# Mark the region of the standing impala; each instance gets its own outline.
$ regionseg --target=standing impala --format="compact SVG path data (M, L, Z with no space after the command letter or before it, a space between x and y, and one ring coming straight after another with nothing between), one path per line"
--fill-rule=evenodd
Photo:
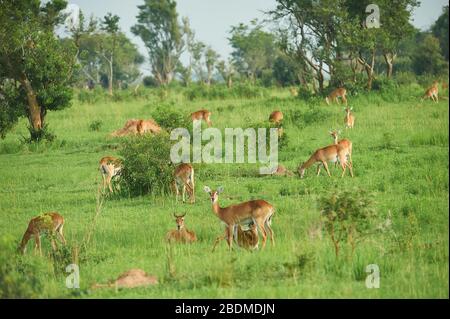
M262 246L264 249L267 240L268 232L270 236L272 245L274 245L274 238L273 231L271 228L271 221L275 211L273 206L265 200L253 200L230 206L224 208L220 207L218 202L219 194L224 190L221 186L215 191L213 191L206 185L203 190L209 194L212 205L212 210L220 220L226 224L225 235L217 237L214 246L221 240L226 238L230 251L232 248L232 244L234 228L237 224L243 223L248 224L252 222L256 224L260 231L262 236Z
M429 98L433 100L433 101L437 103L438 101L438 81L435 81L431 87L427 89L425 93L422 97L421 99L422 101L425 99Z
M335 145L339 145L340 146L344 149L346 156L346 157L348 160L349 166L352 166L352 143L351 141L347 139L343 139L339 140L338 138L340 133L340 131L334 130L329 132L333 139Z
M112 184L111 182L113 177L118 176L118 175L122 168L122 165L120 159L110 156L106 156L101 159L99 163L99 169L102 175L103 183L103 191L108 187L111 194L113 191Z
M329 104L335 102L337 103L338 102L338 98L341 98L343 104L344 102L346 106L347 104L346 93L347 93L345 88L341 87L334 90L325 98L327 105L331 105Z
M203 109L190 114L192 115L191 116L192 121L197 120L204 120L210 128L212 126L212 122L210 120L211 112L205 109Z
M196 234L192 231L186 229L184 221L185 214L179 216L174 213L173 215L175 219L177 225L177 229L176 230L172 230L167 233L166 238L168 242L172 242L191 243L197 241L197 239Z
M182 201L185 202L185 195L186 190L190 199L191 203L195 203L195 196L194 173L194 169L192 165L187 163L182 163L176 167L174 173L174 180L173 185L175 189L176 193L176 200L178 201L180 191L180 187L182 190Z
M35 252L38 251L41 256L42 254L41 243L40 238L41 234L46 233L52 236L56 233L59 238L63 244L67 244L63 235L64 218L56 212L48 212L50 213L45 213L31 219L29 223L26 231L24 234L19 247L19 251L24 254L26 250L26 246L29 240L33 237L35 242ZM56 244L53 237L51 239L51 243L53 250L56 250Z
M347 152L342 146L338 145L330 145L319 149L314 152L311 157L298 168L300 178L304 178L305 170L314 164L314 163L319 162L317 169L317 176L319 176L321 167L322 166L324 167L329 177L332 177L329 171L327 162L334 162L339 161L343 171L341 177L343 177L346 171L346 168L349 167L350 173L353 178L352 166L347 163L347 157L346 159Z
M353 128L355 119L355 117L351 111L353 110L353 107L350 108L348 107L345 108L346 115L344 119L344 123L346 128Z

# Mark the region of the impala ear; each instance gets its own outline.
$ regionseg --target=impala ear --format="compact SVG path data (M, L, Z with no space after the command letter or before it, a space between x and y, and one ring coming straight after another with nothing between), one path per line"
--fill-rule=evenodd
M208 193L212 192L211 191L210 187L208 186L204 186L204 191Z
M224 190L223 186L219 186L217 190L218 195L219 194L223 192Z

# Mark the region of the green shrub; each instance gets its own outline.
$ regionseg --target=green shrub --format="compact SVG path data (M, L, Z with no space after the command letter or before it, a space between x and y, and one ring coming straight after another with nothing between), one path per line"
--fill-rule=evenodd
M152 111L152 116L157 123L163 128L169 132L176 128L186 128L190 130L192 128L192 124L189 118L184 114L180 112L170 108L169 106L159 106L153 113Z
M123 167L120 178L120 190L132 196L150 194L168 194L170 191L170 185L172 180L173 168L170 157L171 142L168 135L164 133L153 135L148 134L143 136L131 137L122 140L122 145L120 153L123 159Z
M380 76L373 80L372 89L376 91L395 92L398 88L398 84L392 79L385 77Z
M334 191L329 194L323 196L317 201L320 209L323 223L325 229L330 236L334 246L336 257L338 257L342 242L345 241L351 245L352 255L358 243L366 236L370 234L375 223L377 214L373 207L372 195L361 189L352 190Z
M322 123L331 117L331 113L322 108L310 106L307 110L303 111L299 110L289 110L286 114L286 120L291 124L301 128L312 125L316 123Z

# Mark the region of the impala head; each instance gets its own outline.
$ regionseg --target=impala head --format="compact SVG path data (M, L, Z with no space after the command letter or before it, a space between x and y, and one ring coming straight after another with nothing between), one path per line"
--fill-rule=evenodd
M334 139L338 139L339 134L340 136L341 131L339 130L330 130L329 133L332 137Z
M218 200L218 195L223 192L223 188L222 186L218 187L216 191L211 190L210 187L206 186L204 187L204 191L208 193L210 195L210 199L212 204L216 203Z
M184 214L179 216L174 213L173 214L173 215L175 218L177 226L177 229L180 230L184 227L184 217L186 214L185 212Z
M353 109L353 107L347 107L344 109L347 114L350 114Z

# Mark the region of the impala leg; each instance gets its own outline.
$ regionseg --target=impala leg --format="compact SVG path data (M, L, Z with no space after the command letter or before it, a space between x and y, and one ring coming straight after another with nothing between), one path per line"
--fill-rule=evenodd
M329 177L331 177L330 171L329 170L328 165L325 161L323 162L322 163Z
M272 230L270 225L268 221L267 222L266 220L265 225L266 228L265 228L268 232L270 236L271 240L272 247L273 246L275 245L274 238L273 230Z
M234 226L228 226L226 231L227 237L227 241L229 248L230 252L232 250L233 236L233 231L232 231Z
M258 227L260 229L262 237L262 248L264 248L266 244L267 236L267 235L265 227L265 222L263 221L257 221Z
M320 175L321 165L322 164L318 164L317 169L317 176L319 176Z
M225 230L225 234L221 236L218 236L215 240L212 251L213 253L218 243L223 240L227 238L227 233Z
M107 182L110 193L114 193L113 192L111 181L112 177L113 176L109 175L107 177Z
M177 203L179 199L179 192L180 194L178 186L179 185L175 182L177 181L174 181L173 186L175 190L176 195L176 199Z
M63 234L63 225L62 225L58 228L57 233L57 234L59 238L64 245L66 245L66 241Z
M185 202L185 196L186 190L186 186L187 185L183 184L182 191L182 200L184 204Z
M36 248L40 256L42 256L41 242L39 234L35 234L35 250Z

